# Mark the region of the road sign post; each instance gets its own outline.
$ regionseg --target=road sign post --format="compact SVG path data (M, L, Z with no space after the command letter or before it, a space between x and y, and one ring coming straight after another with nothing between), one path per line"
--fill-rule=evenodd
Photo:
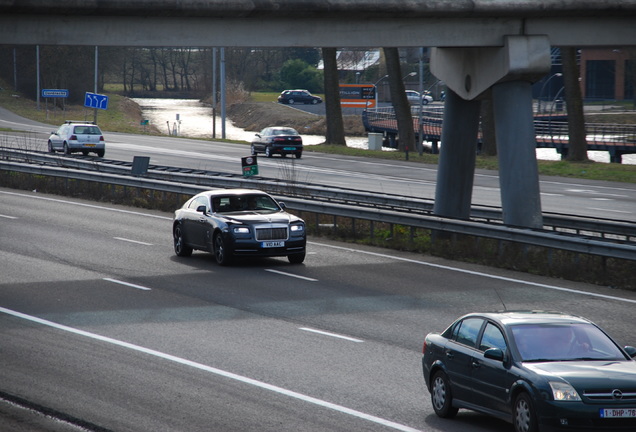
M249 177L254 175L258 175L258 170L257 155L252 155L247 157L243 157L241 160L242 164L243 176L245 177Z

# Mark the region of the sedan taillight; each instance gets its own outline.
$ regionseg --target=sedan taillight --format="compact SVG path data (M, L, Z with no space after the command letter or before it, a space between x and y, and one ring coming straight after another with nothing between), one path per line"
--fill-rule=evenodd
M77 140L77 136L75 135L71 135L69 139L72 140Z
M423 344L422 353L425 354L427 348L427 344L426 339Z
M99 141L104 141L104 137L102 136L100 136Z

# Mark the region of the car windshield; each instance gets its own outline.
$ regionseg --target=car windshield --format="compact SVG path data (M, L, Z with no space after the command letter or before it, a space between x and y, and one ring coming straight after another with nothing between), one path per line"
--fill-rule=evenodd
M258 213L260 214L278 212L280 208L276 202L270 197L266 195L243 195L239 196L229 196L215 197L212 199L213 211L217 213L231 213L235 212L250 213Z
M625 360L624 356L617 346L599 329L594 325L582 323L569 324L539 324L516 325L511 328L515 343L523 361L528 362L555 361L598 360Z
M285 128L281 129L273 129L272 131L272 135L298 135L298 132L295 130L291 128Z

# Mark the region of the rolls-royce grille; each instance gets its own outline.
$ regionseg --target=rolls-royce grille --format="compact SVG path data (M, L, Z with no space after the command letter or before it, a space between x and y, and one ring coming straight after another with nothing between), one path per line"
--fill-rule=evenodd
M267 228L256 228L256 240L259 241L282 240L287 240L288 236L288 227L271 227Z

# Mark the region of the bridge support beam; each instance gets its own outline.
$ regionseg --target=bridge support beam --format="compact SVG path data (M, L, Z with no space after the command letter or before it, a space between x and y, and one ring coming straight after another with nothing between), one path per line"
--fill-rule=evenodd
M479 109L479 104L469 105L469 101L477 101L486 90L492 87L496 135L499 158L501 197L504 223L520 227L541 228L542 221L532 106L531 83L542 77L550 71L550 44L547 36L505 36L503 47L459 48L435 48L431 57L431 70L437 78L444 81L453 95L451 99L447 97L442 131L440 163L434 210L435 214L466 219L469 215L471 194L466 191L467 186L472 188L477 137L477 128L473 123L479 114L473 114L472 109ZM468 153L469 147L473 153L472 160ZM466 163L473 163L469 169Z
M446 96L441 141L443 145L440 152L434 208L434 214L441 216L469 219L475 167L476 148L479 126L480 101L469 101L461 98L453 91L449 89ZM459 127L446 127L446 125L460 125Z
M495 127L499 165L500 189L503 213L503 220L505 224L524 227L537 228L542 228L542 217L538 171L536 156L536 137L533 120L531 83L527 81L510 81L497 84L492 87Z

